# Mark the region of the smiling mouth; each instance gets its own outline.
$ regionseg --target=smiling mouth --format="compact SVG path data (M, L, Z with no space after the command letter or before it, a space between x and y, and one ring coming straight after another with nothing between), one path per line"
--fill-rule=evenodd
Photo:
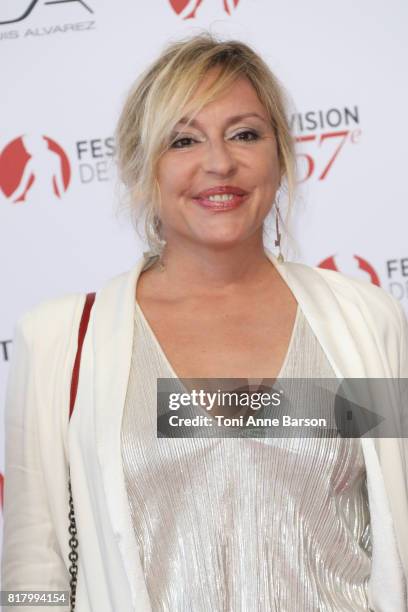
M199 197L193 198L194 201L204 208L215 211L225 211L232 210L238 207L248 196L248 194L234 194L223 194L211 195L203 197Z

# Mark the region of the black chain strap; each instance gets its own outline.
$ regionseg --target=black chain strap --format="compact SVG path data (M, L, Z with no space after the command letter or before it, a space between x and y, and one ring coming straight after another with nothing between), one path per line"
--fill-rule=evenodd
M69 568L69 572L71 576L70 583L70 608L71 612L75 612L77 578L78 568L77 564L78 558L78 554L77 550L78 546L77 532L74 509L71 486L71 480L69 475L68 483L69 495L69 506L70 508L68 518L69 516L69 532L70 536L69 543L71 550L69 554L69 559L71 563Z

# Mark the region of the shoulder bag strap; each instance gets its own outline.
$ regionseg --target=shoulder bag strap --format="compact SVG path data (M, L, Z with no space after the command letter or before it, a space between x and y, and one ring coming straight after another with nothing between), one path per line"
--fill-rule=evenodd
M70 550L69 557L70 565L69 569L70 577L70 612L74 612L76 603L76 593L78 566L78 545L77 532L70 477L70 472L68 469L69 510L69 530L70 537L69 542ZM95 298L95 293L87 293L84 305L78 333L78 341L77 350L72 373L70 394L69 420L73 412L77 392L82 348L89 320L91 311Z
M95 298L95 293L87 293L84 305L81 319L79 327L77 351L72 373L70 396L70 400L69 419L71 418L75 403L79 378L80 362L83 344L89 321L91 311Z

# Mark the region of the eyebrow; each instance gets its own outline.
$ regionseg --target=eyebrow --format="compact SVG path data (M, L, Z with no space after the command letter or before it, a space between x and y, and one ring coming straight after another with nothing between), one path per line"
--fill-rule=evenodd
M225 127L226 127L243 119L250 117L255 117L259 119L265 123L267 123L264 117L263 117L257 113L253 112L249 112L243 114L232 116L227 119L225 123ZM176 126L182 124L189 124L193 127L200 128L200 124L197 120L193 119L190 122L188 117L183 117L177 122Z

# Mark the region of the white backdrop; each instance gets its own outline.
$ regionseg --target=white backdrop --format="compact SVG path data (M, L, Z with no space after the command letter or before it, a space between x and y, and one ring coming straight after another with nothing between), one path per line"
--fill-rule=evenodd
M382 285L408 308L407 180L406 175L408 128L405 118L408 105L407 62L408 5L405 0L343 0L339 2L292 0L54 0L0 0L0 66L2 78L0 145L0 214L2 233L0 245L2 300L0 323L0 411L1 417L15 320L38 302L70 292L95 290L110 277L131 267L145 249L125 214L117 215L118 200L112 156L114 127L126 92L137 75L168 41L207 29L224 37L239 38L258 49L290 93L294 104L291 114L293 130L298 140L299 165L302 179L295 215L294 233L298 247L296 258L312 265L326 265ZM3 474L3 431L0 427L0 470Z

